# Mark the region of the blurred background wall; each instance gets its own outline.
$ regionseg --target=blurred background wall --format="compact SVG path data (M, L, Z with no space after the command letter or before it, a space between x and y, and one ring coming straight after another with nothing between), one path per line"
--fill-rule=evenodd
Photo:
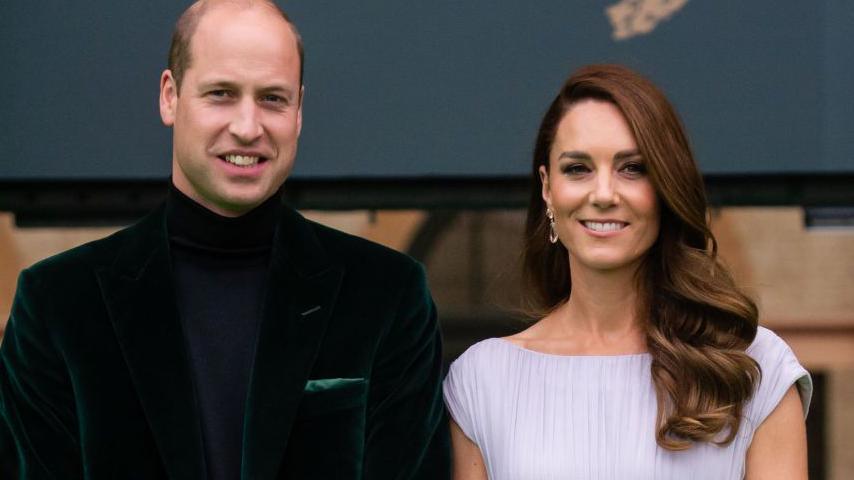
M733 269L738 283L747 289L760 306L762 324L776 331L787 341L815 379L816 389L808 423L812 479L844 480L854 477L854 459L849 450L854 438L854 355L854 252L854 230L843 228L805 229L803 209L795 207L732 207L716 209L712 222L724 261ZM521 235L524 216L523 209L457 210L432 211L412 210L303 211L309 218L415 255L425 263L444 334L447 364L472 343L484 338L510 334L521 329L531 320L518 315ZM117 227L85 228L15 228L11 213L0 216L0 318L7 318L14 290L14 280L19 270L42 258L113 232Z
M713 224L723 258L760 306L762 323L780 333L815 377L816 393L808 422L811 479L854 479L854 411L854 189L854 129L851 125L854 77L854 3L844 0L822 0L813 2L661 0L594 0L519 2L403 2L377 0L357 3L304 1L280 2L299 26L307 47L305 121L296 170L286 189L287 200L311 218L411 254L426 264L444 333L448 362L478 339L519 331L531 320L519 316L519 252L528 183L529 155L539 118L567 74L585 62L622 62L649 76L671 98L685 121L714 205ZM0 78L0 90L7 92L0 113L0 332L8 317L18 272L40 259L110 233L136 219L162 200L169 172L170 136L157 117L157 79L164 65L172 24L189 2L77 2L11 0L4 3L0 20L0 57L8 73Z

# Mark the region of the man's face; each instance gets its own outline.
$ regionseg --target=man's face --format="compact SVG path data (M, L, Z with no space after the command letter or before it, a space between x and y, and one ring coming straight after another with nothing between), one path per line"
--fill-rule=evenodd
M225 5L213 8L203 15L190 42L191 62L183 77L179 93L170 70L165 71L161 78L160 107L163 123L173 127L173 182L179 190L211 211L227 216L239 216L261 204L279 189L293 166L301 124L302 93L299 76L300 62L295 36L289 25L279 16L263 7L243 8Z

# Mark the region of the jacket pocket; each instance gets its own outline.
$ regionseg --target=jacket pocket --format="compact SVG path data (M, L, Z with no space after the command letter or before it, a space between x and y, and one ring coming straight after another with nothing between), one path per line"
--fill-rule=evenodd
M369 380L362 378L328 378L308 380L297 410L297 416L292 427L278 479L340 479L357 480L361 479L364 457L366 413Z
M307 381L298 411L298 418L304 419L336 411L364 407L367 401L368 383L365 378L327 378L325 379L312 379Z

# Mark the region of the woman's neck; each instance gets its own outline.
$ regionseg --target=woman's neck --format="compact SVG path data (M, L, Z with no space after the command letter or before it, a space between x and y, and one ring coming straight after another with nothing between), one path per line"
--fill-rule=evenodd
M589 355L635 353L646 351L644 330L638 316L638 306L639 298L635 274L636 268L604 272L575 266L571 271L572 290L568 301L561 305L540 322L538 336L566 344L567 349L576 353Z

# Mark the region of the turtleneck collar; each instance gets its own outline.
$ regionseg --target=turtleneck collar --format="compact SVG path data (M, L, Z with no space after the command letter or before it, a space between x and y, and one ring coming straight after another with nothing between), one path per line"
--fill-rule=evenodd
M166 207L167 229L170 241L182 246L217 253L248 253L265 251L271 248L277 223L282 207L281 190L252 210L239 217L227 217L214 213L185 195L172 184L167 198Z

